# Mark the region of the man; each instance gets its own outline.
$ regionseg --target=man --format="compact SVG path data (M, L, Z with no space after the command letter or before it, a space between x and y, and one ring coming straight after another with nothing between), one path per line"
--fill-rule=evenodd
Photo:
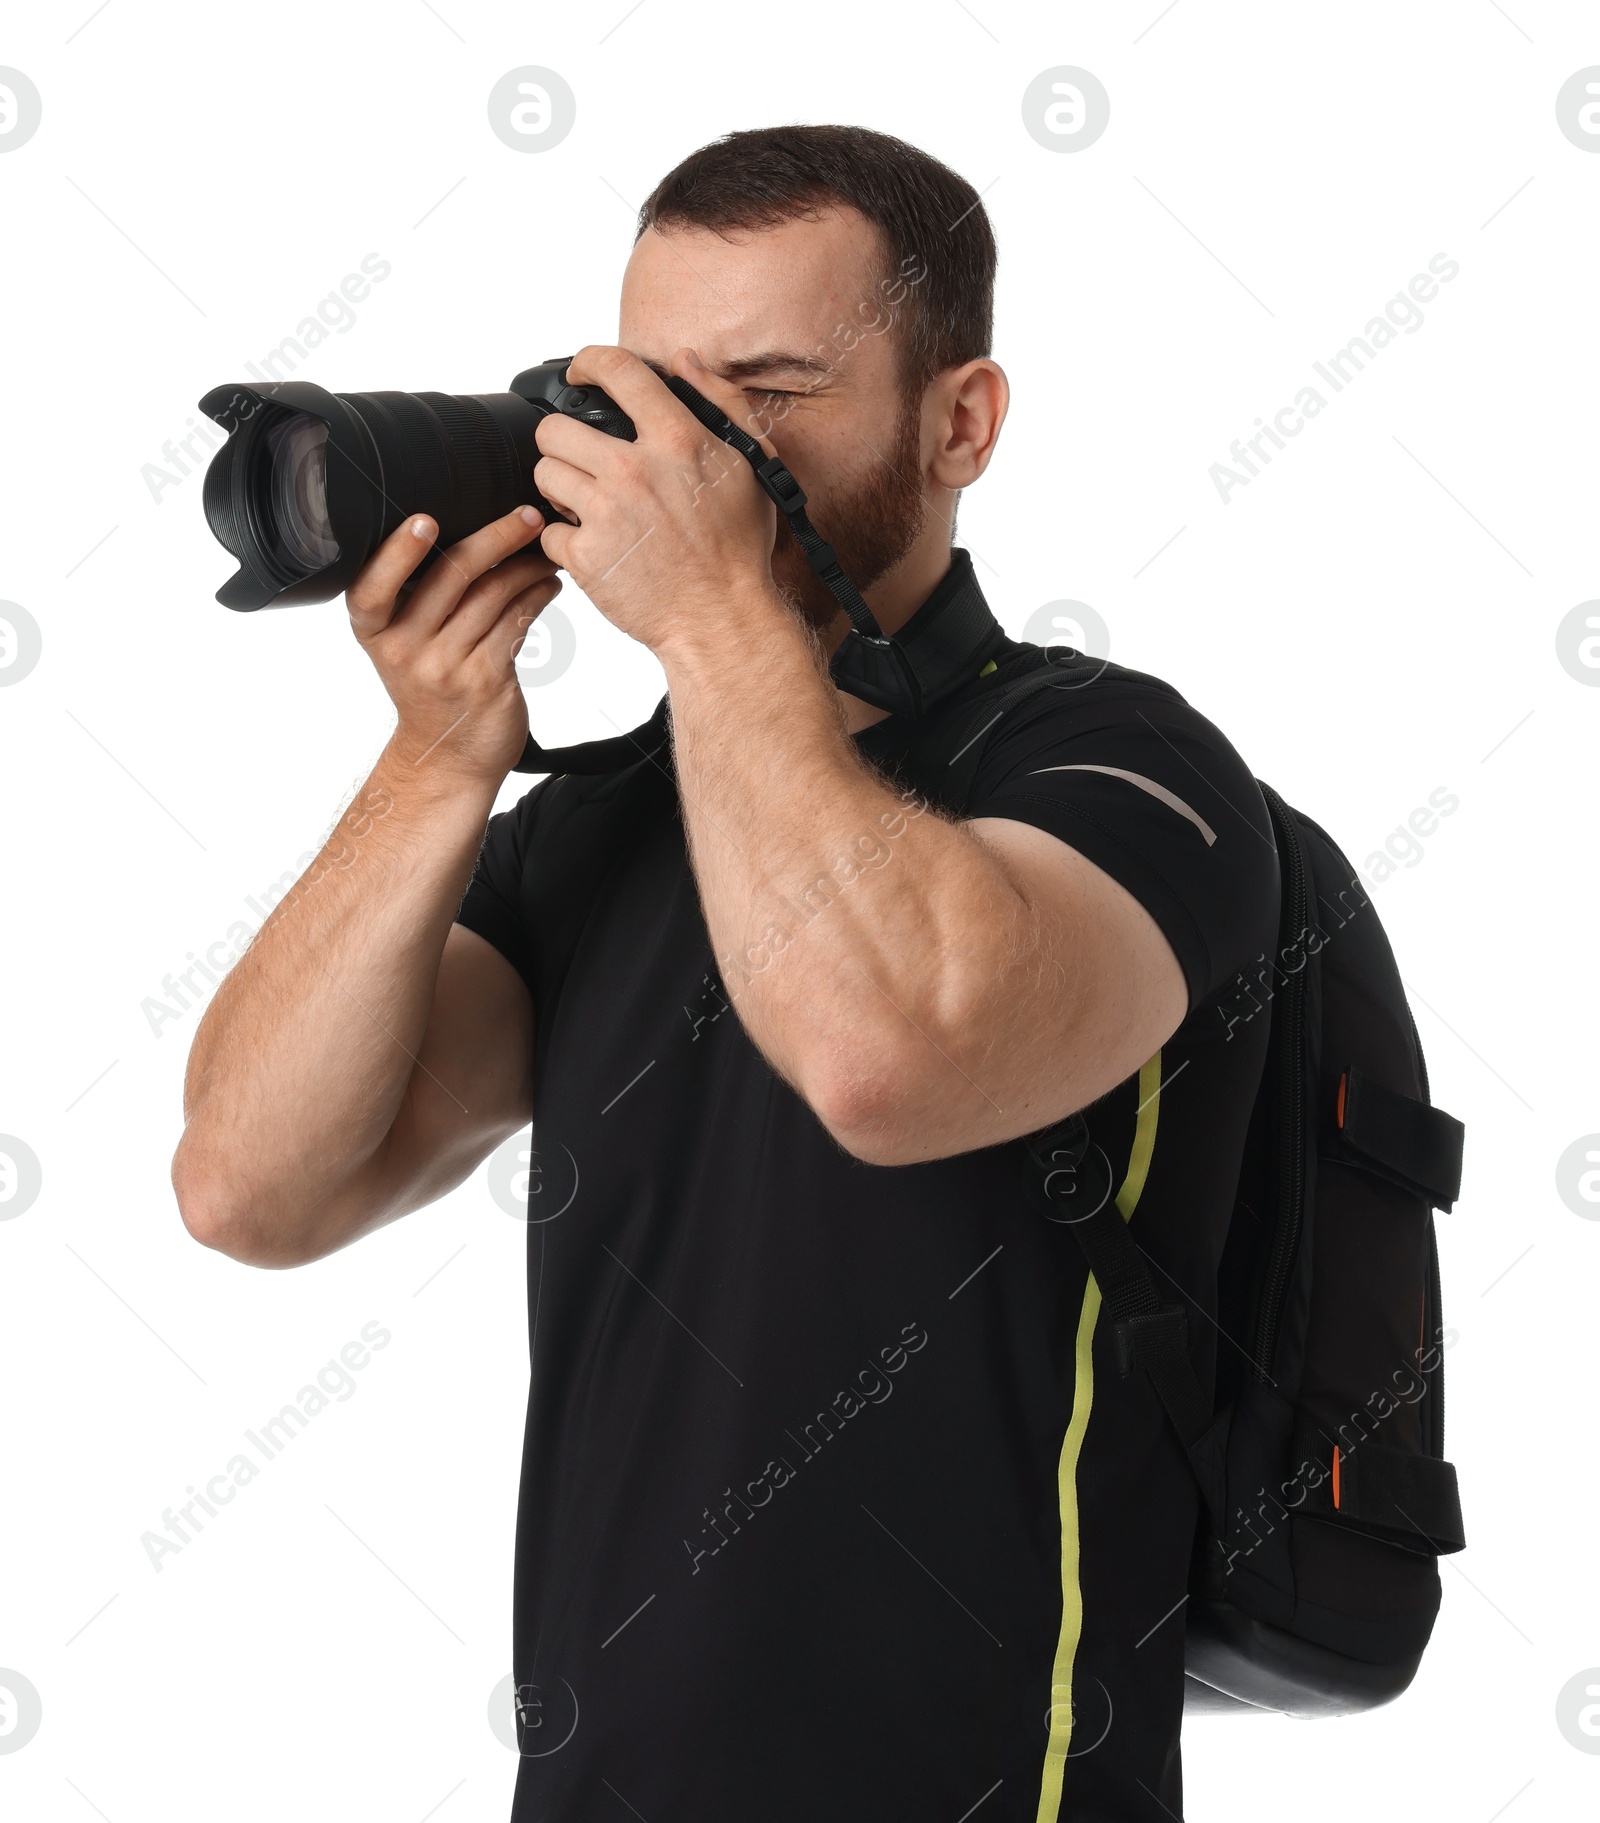
M989 347L995 245L975 192L902 142L853 128L738 133L691 156L648 200L623 283L618 346L584 348L570 376L609 392L637 423L636 443L547 417L532 481L564 521L525 511L463 540L404 592L437 527L424 516L396 531L348 591L351 623L397 708L397 729L338 835L342 859L283 902L212 1002L195 1041L174 1182L189 1231L243 1261L280 1267L316 1259L456 1186L507 1136L536 1121L528 1252L532 1375L518 1530L513 1649L522 1747L514 1819L850 1823L857 1818L1156 1819L1181 1813L1182 1612L1198 1492L1149 1379L1117 1374L1080 1246L1031 1189L1021 1138L1082 1109L1095 1157L1158 1271L1202 1314L1188 1326L1195 1368L1213 1373L1215 1278L1267 1024L1220 1013L1230 981L1274 941L1278 883L1269 821L1249 771L1217 731L1158 679L1077 659L1010 712L986 704L1041 657L1001 633L951 532L958 497L989 465L1009 396ZM610 771L553 775L492 820L491 805L528 732L512 657L562 571L663 664L669 701ZM834 686L827 667L848 626L742 460L702 431L662 382L679 374L784 458L884 629L909 640L958 605L984 656L918 716L888 715ZM961 815L936 803L954 737L972 727L978 761ZM1060 506L1048 477L1038 488L1039 537L1058 538Z

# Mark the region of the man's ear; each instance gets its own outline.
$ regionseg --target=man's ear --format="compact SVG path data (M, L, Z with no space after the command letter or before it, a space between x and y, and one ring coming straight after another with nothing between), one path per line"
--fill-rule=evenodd
M929 474L935 486L960 491L980 477L988 466L1009 406L1009 386L1003 371L992 359L982 357L934 376L924 398L924 426L933 438Z

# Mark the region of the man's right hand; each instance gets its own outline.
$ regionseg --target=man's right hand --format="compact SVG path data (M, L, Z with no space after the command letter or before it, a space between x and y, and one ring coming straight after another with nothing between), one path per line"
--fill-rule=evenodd
M412 515L377 549L345 594L353 632L370 657L399 715L391 748L416 764L443 765L466 777L501 780L521 756L528 732L527 707L513 664L530 624L561 589L554 565L539 549L524 550L544 527L539 512L530 505L491 523L440 554L425 576L407 594L406 581L433 546L439 527L428 515Z

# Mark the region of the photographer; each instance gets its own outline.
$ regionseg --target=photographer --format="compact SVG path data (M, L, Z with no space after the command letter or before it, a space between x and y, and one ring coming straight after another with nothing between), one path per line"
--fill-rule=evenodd
M1210 1383L1217 1268L1268 1023L1238 1017L1236 977L1275 944L1279 885L1271 831L1252 773L1215 728L1158 679L1084 659L1014 710L984 708L1039 657L990 620L969 554L951 547L958 495L986 472L1007 410L1008 383L989 353L995 246L976 192L924 153L866 130L818 127L740 133L693 154L649 197L623 284L618 345L584 348L568 377L604 389L638 427L631 442L554 413L540 423L533 486L565 519L516 512L453 545L406 591L438 528L425 514L395 530L347 591L351 624L397 709L395 732L335 839L349 858L285 898L213 1000L194 1042L174 1183L189 1232L240 1261L281 1268L310 1262L443 1195L532 1119L540 1161L574 1179L565 1210L529 1223L531 1390L518 1529L513 1660L523 1727L515 1816L650 1820L875 1818L1152 1819L1181 1814L1182 1616L1198 1491L1149 1381L1111 1366L1083 1252L1026 1194L1016 1141L1081 1109L1119 1211L1191 1311L1190 1359ZM512 658L562 572L663 665L668 696L627 765L553 775L490 818L529 729ZM916 716L885 714L829 677L849 624L749 469L666 388L684 378L798 477L816 525L888 634L978 625L971 670ZM968 726L982 753L959 814L940 803L940 783ZM1038 535L1062 537L1047 477Z

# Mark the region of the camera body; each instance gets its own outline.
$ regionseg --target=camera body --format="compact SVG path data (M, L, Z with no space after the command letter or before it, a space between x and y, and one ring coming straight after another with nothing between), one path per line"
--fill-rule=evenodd
M238 612L324 601L341 594L384 539L411 513L426 512L438 521L439 535L428 557L523 504L532 503L551 521L562 516L536 493L531 476L539 455L534 435L541 419L557 411L627 441L637 434L629 417L601 389L567 382L568 356L521 371L505 393L478 395L390 392L335 394L304 381L219 386L202 397L199 407L228 433L207 470L202 496L210 530L241 566L217 593L217 601Z

